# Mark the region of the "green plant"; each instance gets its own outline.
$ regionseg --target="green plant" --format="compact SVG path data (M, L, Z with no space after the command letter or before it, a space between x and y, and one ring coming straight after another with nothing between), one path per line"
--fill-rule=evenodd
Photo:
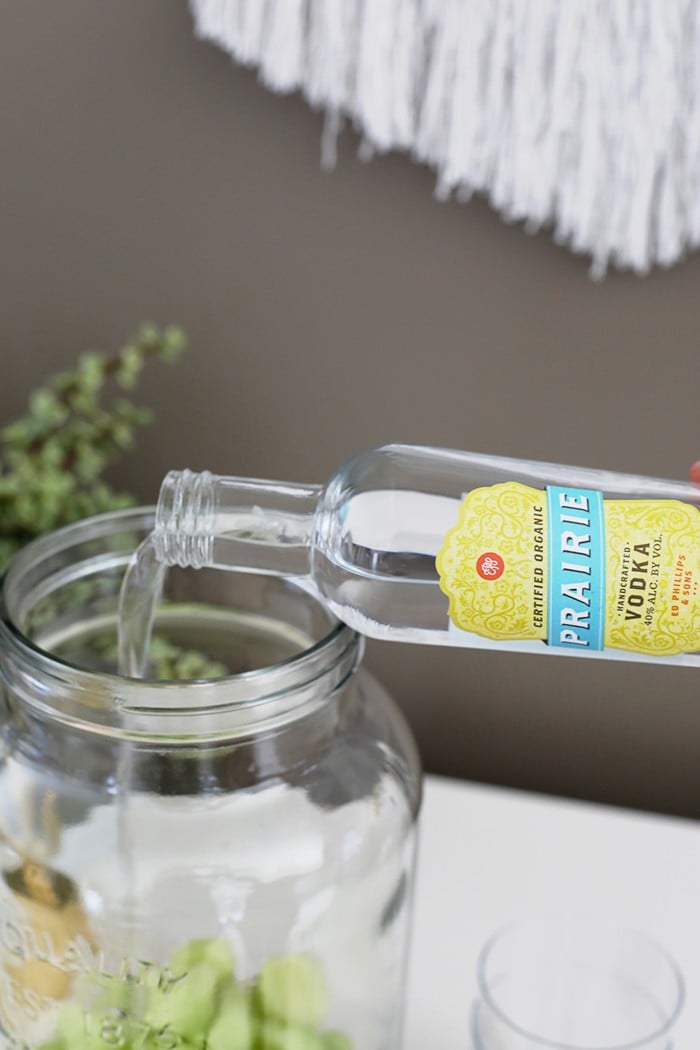
M109 466L134 447L137 431L152 421L151 412L135 404L125 393L134 389L145 365L151 360L175 361L186 346L186 338L180 327L146 324L115 354L92 352L81 355L73 368L50 377L30 395L27 414L0 429L0 570L16 550L37 536L87 516L134 505L133 494L115 491L102 475ZM179 647L155 635L152 642L151 661L154 676L163 680L219 677L228 670L221 664L196 651ZM107 656L116 661L116 640L109 641Z
M175 361L187 343L183 332L173 325L162 329L153 324L144 324L133 338L114 355L96 352L82 354L73 368L50 377L30 395L27 414L0 429L0 568L15 550L38 535L90 515L131 505L135 501L130 493L115 492L103 477L105 469L134 446L136 431L151 422L152 414L121 393L133 390L146 363L152 359Z

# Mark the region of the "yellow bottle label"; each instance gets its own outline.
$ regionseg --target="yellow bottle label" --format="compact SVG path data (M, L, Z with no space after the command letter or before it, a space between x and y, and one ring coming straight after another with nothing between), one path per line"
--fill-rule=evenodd
M495 640L539 640L552 646L580 651L613 648L653 655L672 655L700 649L700 511L692 505L673 500L603 500L600 491L552 486L543 491L513 481L471 491L463 500L458 522L446 537L437 559L441 587L449 600L449 615L456 628Z

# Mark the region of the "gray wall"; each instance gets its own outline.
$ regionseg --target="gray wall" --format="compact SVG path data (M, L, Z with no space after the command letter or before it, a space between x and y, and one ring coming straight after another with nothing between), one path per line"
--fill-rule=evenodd
M195 40L184 0L4 0L0 44L1 353L0 419L20 412L29 387L87 347L114 347L144 318L181 321L193 346L176 370L153 369L141 394L159 418L117 478L150 502L165 469L184 465L224 472L321 481L352 452L390 440L404 440L681 477L700 452L696 379L700 256L646 280L613 274L601 285L587 279L587 265L548 240L506 225L481 201L466 206L434 202L432 174L398 155L361 164L355 135L345 133L334 175L319 170L321 118L298 99L273 96L219 51ZM697 673L670 668L369 645L368 663L398 696L418 735L427 768L454 775L635 806L700 815L700 700Z

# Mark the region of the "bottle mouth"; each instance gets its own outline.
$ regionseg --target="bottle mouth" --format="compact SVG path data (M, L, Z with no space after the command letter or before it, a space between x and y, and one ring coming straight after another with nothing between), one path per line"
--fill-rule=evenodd
M193 567L197 569L211 563L214 537L214 501L212 485L213 475L207 471L196 473L186 469L182 471L170 471L162 482L155 516L154 543L159 560L169 566Z
M360 636L337 620L301 583L275 577L208 570L172 569L172 589L156 624L175 645L207 644L215 635L221 652L231 653L230 672L214 678L167 681L124 678L102 657L105 639L114 638L121 580L135 548L154 529L155 509L137 508L87 519L36 540L14 556L3 578L0 593L0 656L11 696L29 707L36 715L94 733L158 740L190 748L194 742L253 734L289 722L326 703L357 668L362 651Z

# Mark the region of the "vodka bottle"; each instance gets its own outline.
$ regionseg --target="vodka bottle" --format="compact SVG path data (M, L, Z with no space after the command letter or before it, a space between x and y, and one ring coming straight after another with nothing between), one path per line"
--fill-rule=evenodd
M321 596L339 618L367 636L401 641L700 664L700 486L603 471L410 445L389 445L355 457L339 469L324 487L172 471L161 486L154 536L157 554L163 563L295 576Z

